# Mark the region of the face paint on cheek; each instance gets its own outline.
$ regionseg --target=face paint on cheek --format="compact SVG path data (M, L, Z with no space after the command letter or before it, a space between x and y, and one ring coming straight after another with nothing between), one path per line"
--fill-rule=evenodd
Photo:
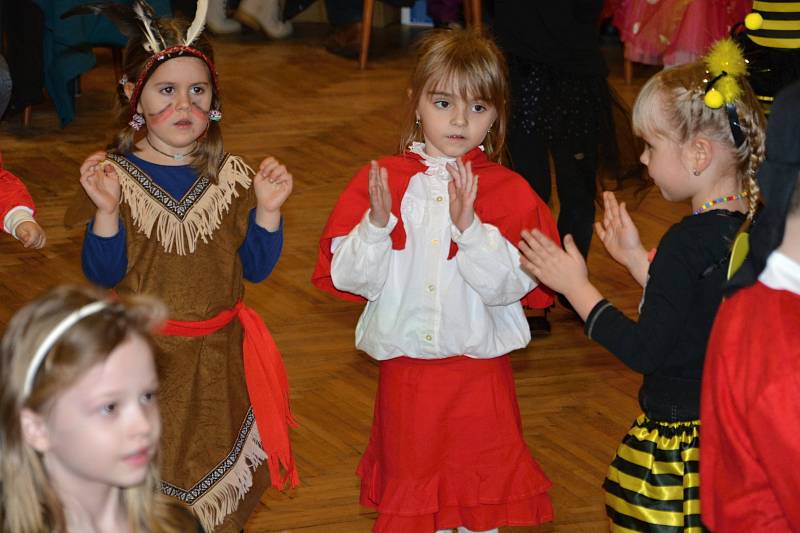
M161 110L155 113L148 115L148 119L154 124L159 124L163 123L167 121L174 115L175 111L174 106L169 105Z
M193 104L191 108L190 112L193 118L198 121L201 122L205 121L206 122L209 120L208 115L208 111L203 109L196 104Z

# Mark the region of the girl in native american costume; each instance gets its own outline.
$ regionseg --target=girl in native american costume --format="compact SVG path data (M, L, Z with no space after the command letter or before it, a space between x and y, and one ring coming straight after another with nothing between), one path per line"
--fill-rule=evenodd
M356 328L356 346L378 361L380 374L371 437L358 469L362 504L379 511L373 531L381 533L428 533L451 530L495 532L504 525L533 525L552 520L553 511L547 491L552 484L531 455L523 436L509 352L528 345L531 335L521 304L540 308L552 305L552 296L521 270L516 246L522 227L536 227L558 240L557 228L548 208L521 176L500 164L507 128L508 91L505 62L494 42L471 32L449 30L431 33L422 42L411 79L401 154L374 161L360 170L341 195L322 234L314 284L344 299L368 301Z
M118 88L123 127L106 151L93 154L82 164L80 182L85 192L68 213L68 221L77 221L81 211L90 216L82 251L83 270L90 280L120 293L154 293L169 303L171 316L158 339L157 365L161 377L164 424L161 491L187 504L208 531L240 531L270 481L275 488L298 484L287 428L292 422L288 404L288 384L279 352L260 317L243 303L243 281L261 282L272 271L282 251L283 231L280 209L292 190L292 176L275 158L265 158L255 173L238 157L224 152L219 124L222 115L213 52L202 32L207 0L200 0L193 24L176 19L154 19L147 4L137 0L130 11L119 6L89 7L111 17L130 38L124 54L124 74Z

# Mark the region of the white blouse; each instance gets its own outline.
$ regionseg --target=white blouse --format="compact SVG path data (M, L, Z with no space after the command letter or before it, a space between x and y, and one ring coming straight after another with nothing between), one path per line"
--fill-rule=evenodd
M457 355L465 355L476 358L493 358L526 346L530 340L530 331L519 300L538 284L521 270L519 250L504 238L495 226L481 222L476 215L473 224L462 233L450 222L448 184L451 178L445 166L453 158L435 158L424 153L424 145L416 143L411 149L422 156L427 169L413 176L402 200L400 211L407 237L404 250L393 250L390 235L398 220L392 213L386 227L380 229L369 222L369 209L360 222L347 236L334 238L331 246L333 257L331 272L333 284L337 289L364 296L368 301L356 327L356 346L379 361L403 355L423 359L434 359ZM451 239L458 244L459 250L454 259L448 260Z
M774 250L768 258L765 268L759 277L759 281L774 290L785 290L800 295L800 263L798 263L788 256L778 250Z

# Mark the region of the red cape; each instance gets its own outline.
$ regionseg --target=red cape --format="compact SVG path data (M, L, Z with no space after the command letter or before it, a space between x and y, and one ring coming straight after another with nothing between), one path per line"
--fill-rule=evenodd
M475 148L463 157L464 162L471 161L473 171L480 179L475 211L481 221L495 226L507 240L516 246L520 239L521 230L536 228L560 245L557 227L549 208L535 193L527 182L518 174L497 163L490 161L480 148ZM329 218L321 236L317 263L311 282L319 288L346 300L355 301L365 301L362 297L336 289L333 285L330 272L332 258L331 243L333 238L346 235L359 223L370 205L368 187L369 165L365 165L356 174L341 195ZM393 249L400 250L405 248L406 235L400 213L400 205L411 178L427 168L419 155L409 152L383 158L378 161L378 165L387 169L389 185L392 197L392 211L399 221L391 234ZM545 308L553 304L553 292L543 286L539 286L522 298L522 305L531 308ZM457 253L457 245L451 241L449 260Z

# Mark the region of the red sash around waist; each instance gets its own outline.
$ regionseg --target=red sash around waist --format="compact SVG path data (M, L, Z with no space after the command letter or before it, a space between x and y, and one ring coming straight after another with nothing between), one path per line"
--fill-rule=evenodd
M288 426L297 427L289 406L288 380L280 353L268 329L258 314L239 300L232 308L224 310L209 319L200 321L186 321L168 320L160 333L169 336L194 337L212 334L228 324L236 317L240 320L244 332L243 347L243 358L245 375L248 392L264 449L266 453L272 485L282 491L288 482L292 489L300 483L291 449Z

